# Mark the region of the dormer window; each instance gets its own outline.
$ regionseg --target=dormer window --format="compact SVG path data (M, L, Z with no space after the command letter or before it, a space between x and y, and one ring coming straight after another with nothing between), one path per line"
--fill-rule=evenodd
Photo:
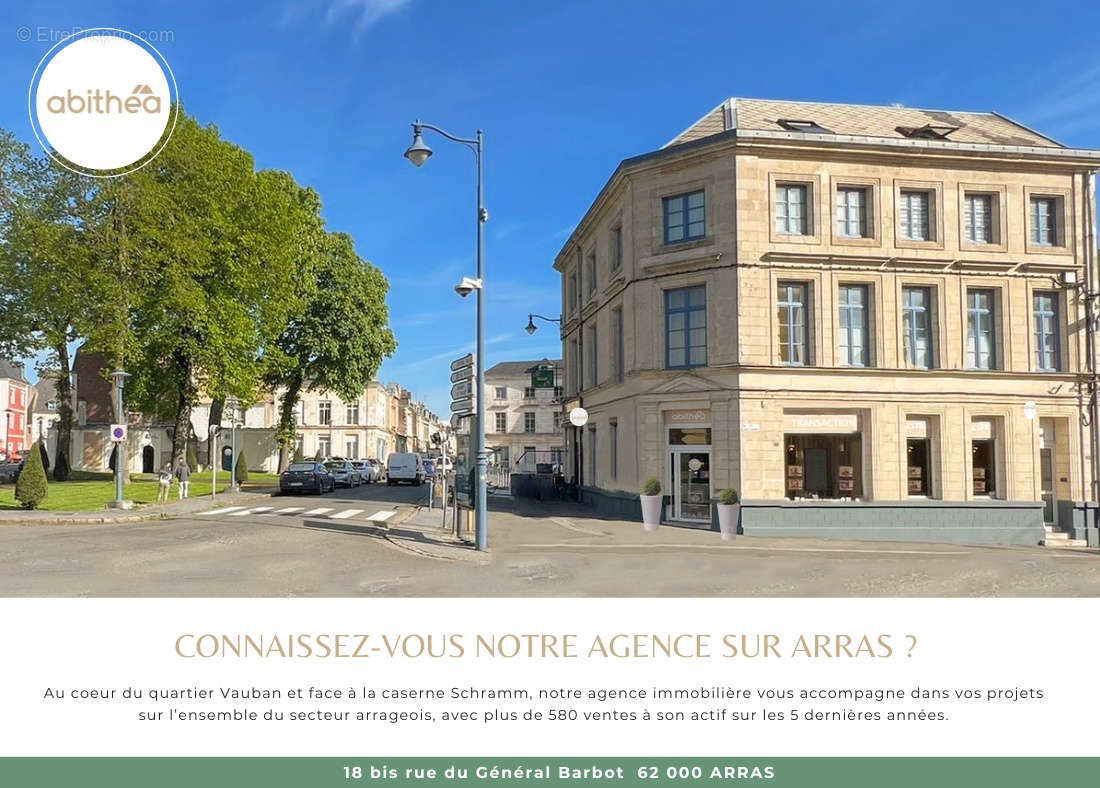
M896 130L905 137L913 139L946 139L952 132L957 131L959 127L927 124L921 127L908 127L902 126L896 127Z
M832 132L811 120L785 119L778 119L776 122L783 128L790 131L808 133L819 133L823 134Z

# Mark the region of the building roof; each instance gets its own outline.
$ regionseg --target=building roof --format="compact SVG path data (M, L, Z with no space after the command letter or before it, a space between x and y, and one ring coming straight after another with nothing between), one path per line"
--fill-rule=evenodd
M514 378L526 376L532 367L542 364L552 364L560 371L562 367L562 359L544 359L539 360L517 361L507 361L498 363L486 371L486 377L505 378Z
M941 140L958 143L1049 148L1064 148L1059 142L995 112L920 109L901 106L881 106L818 102L730 98L710 111L665 146L689 142L734 129L761 131L814 133L879 139L912 139ZM800 122L808 122L814 126L808 127Z
M0 358L0 378L4 378L11 379L25 383L28 382L24 375L23 369L23 365L4 358Z
M48 403L57 399L57 381L55 377L51 375L47 375L40 378L39 382L35 385L35 392L33 408L36 411L45 411Z

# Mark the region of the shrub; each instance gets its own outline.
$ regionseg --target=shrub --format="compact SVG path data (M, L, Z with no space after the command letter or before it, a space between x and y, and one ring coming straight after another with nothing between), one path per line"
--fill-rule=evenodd
M41 455L44 471L48 472L50 469L50 464L47 450L45 445L40 438L38 442L39 450Z
M32 510L37 508L48 495L48 483L40 451L32 450L29 455L18 478L15 490L15 497L25 509Z
M313 460L319 462L325 459L319 447L315 454Z
M248 473L246 456L243 448L239 453L237 458L235 470L235 478L238 483L248 481Z
M63 482L68 480L71 469L65 452L58 452L53 470L53 479L58 482Z
M294 451L292 461L295 463L299 463L304 461L304 457L300 448L296 448Z
M192 471L198 471L199 468L196 450L194 441L189 440L186 445L185 458L188 465Z
M657 478L651 477L644 482L642 488L642 494L647 495L657 495L661 493L661 486L660 482Z
M725 505L731 505L739 503L740 499L736 490L732 488L728 488L721 491L719 495L719 503Z

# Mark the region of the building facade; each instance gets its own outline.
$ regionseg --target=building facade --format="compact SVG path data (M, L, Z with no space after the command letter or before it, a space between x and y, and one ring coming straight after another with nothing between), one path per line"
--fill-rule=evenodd
M569 431L571 468L587 501L604 510L637 517L636 494L648 476L662 481L668 520L710 525L713 498L725 487L740 492L744 533L1035 543L1044 538L1044 525L1083 537L1083 502L1096 500L1093 440L1088 412L1095 379L1085 295L1097 287L1094 182L1100 152L1071 149L996 114L793 102L729 99L663 148L622 162L554 261L562 280L566 395L589 411L589 424Z
M561 465L564 448L560 407L557 400L562 395L563 369L561 359L501 362L485 371L486 442L492 464L510 472L535 472L539 464ZM535 387L531 372L538 367L552 368L554 385Z
M31 386L26 379L22 365L0 358L0 453L6 458L19 451L29 448L30 442L28 412L31 406Z

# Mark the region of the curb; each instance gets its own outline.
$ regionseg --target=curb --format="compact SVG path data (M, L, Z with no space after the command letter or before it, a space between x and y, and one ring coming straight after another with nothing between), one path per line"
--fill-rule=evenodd
M77 512L69 514L59 513L55 516L33 517L22 516L18 513L0 513L0 528L7 525L16 526L43 525L48 526L107 524L124 524L171 519L203 511L210 506L216 506L258 499L275 497L276 492L250 492L246 493L221 493L212 503L207 496L187 500L204 502L204 506L185 510L165 508L124 515L116 515L105 512Z

